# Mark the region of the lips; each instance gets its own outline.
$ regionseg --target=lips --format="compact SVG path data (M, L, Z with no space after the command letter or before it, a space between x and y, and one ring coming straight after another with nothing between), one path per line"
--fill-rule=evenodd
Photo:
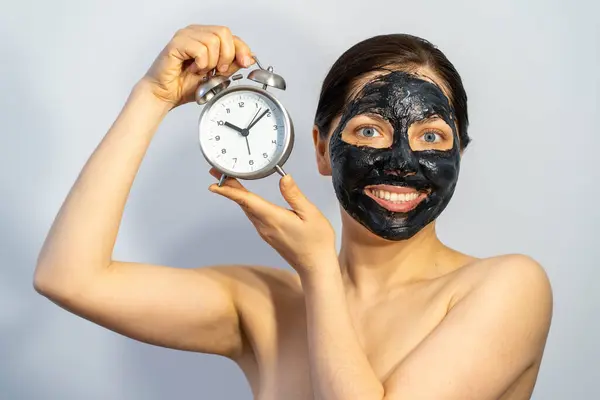
M410 187L390 185L370 185L364 188L364 193L371 198L382 207L392 212L398 212L405 213L410 211L417 207L419 203L425 199L428 195L428 193L424 191L418 191L415 189Z

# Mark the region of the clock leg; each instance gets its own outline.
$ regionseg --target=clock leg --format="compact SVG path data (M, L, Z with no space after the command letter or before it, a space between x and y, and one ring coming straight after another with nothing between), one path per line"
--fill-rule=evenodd
M286 175L285 171L278 165L276 165L275 168L276 170L282 177Z
M218 186L221 187L227 178L228 177L224 174L222 174L219 180Z

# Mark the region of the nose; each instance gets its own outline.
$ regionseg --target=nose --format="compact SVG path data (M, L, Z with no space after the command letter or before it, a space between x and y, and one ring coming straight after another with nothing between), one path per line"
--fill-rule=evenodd
M396 170L389 169L384 171L384 173L387 175L400 176L409 176L416 175L416 172L404 172L400 170Z
M389 159L384 172L389 175L402 176L409 176L414 175L418 172L419 164L415 155L409 147L408 143L402 141L396 144L391 150L389 155Z

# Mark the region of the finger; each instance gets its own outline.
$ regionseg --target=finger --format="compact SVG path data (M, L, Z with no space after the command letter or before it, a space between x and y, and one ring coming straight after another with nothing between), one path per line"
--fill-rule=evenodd
M235 55L235 46L234 37L229 29L224 26L200 25L189 25L186 29L189 35L196 38L204 43L211 51L209 55L209 69L217 68L218 72L232 74L240 68L231 68ZM215 36L218 40L218 45L216 39L208 36L209 34ZM207 43L203 40L209 40L210 45Z
M295 182L291 175L287 174L280 179L280 190L285 200L301 219L305 219L314 209L314 205L307 199Z
M233 40L235 45L235 58L238 64L244 67L248 67L255 63L255 61L253 57L249 47L243 40L236 36L233 36Z
M210 174L214 177L218 179L220 179L222 175L223 174L216 169L215 168L211 168L209 171Z
M208 189L212 192L223 196L235 202L241 207L243 211L255 218L259 219L264 224L268 225L268 221L278 218L278 214L281 218L282 213L290 213L290 212L260 197L244 188L237 187L228 183L220 187L216 184L211 185Z
M208 51L208 59L207 68L209 71L215 69L217 65L219 59L221 42L219 37L213 33L206 32L198 33L199 40L207 47Z
M216 67L220 51L220 38L212 32L208 27L193 25L191 25L182 30L182 35L195 41L200 43L206 47L208 51L207 56L207 62L204 70L211 70Z
M225 72L218 73L221 75L225 75L223 76L229 77L233 75L243 67L239 65L235 59L234 60L229 66L228 70Z
M208 69L208 54L209 52L207 48L204 44L197 42L193 42L189 44L188 49L184 50L188 53L192 53L195 54L194 59L194 63L195 67L194 69L196 73L202 73Z
M235 46L232 34L229 28L223 26L219 26L214 28L213 33L219 37L220 41L220 51L217 66L218 71L222 73L228 71L230 66L234 59L235 55Z
M237 179L229 177L228 176L226 180L225 180L224 184L247 191L247 190ZM211 168L209 171L210 174L217 179L220 179L222 175L223 174L214 168Z
M170 59L177 60L178 67L188 60L193 60L199 70L200 69L206 68L207 56L208 51L205 45L191 38L184 33L178 33L172 41L167 46L166 51Z

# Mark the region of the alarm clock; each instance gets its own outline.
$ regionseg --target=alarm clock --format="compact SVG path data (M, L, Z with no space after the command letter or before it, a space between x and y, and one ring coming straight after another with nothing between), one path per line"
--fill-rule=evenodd
M274 73L273 67L263 68L257 57L254 57L258 69L253 70L247 75L247 79L262 85L230 85L232 81L242 80L243 74L237 74L229 78L217 74L214 69L196 89L196 102L203 107L199 117L198 130L200 149L207 162L222 174L219 184L220 187L228 176L248 180L264 178L276 172L284 176L283 166L291 153L294 142L294 127L289 113L282 103L271 93L267 91L268 86L283 90L287 89L285 81L280 75Z

